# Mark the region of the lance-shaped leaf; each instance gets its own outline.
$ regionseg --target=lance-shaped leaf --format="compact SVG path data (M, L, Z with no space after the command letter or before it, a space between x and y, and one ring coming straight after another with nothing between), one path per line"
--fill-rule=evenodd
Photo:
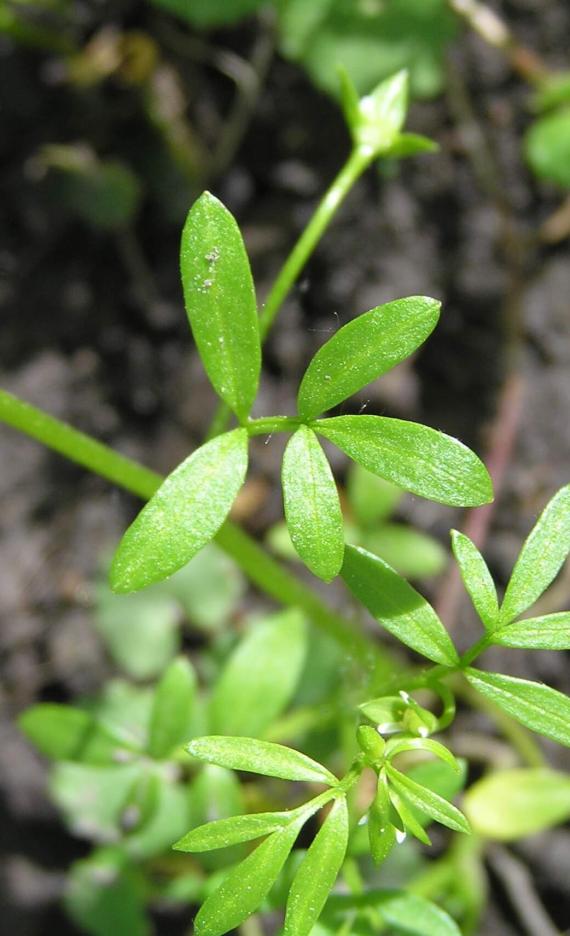
M386 770L391 786L415 807L435 820L453 830L469 834L471 830L468 822L464 815L454 806L442 797L403 774L390 765L387 765Z
M150 721L148 751L153 758L165 758L178 746L187 741L196 688L196 679L194 671L189 661L184 658L179 658L168 667L158 685L156 691Z
M499 612L498 600L495 586L485 560L473 542L465 535L455 530L451 530L452 546L455 558L458 564L464 585L481 620L487 630L493 630L497 623Z
M195 203L189 213L183 230L181 248L181 272L186 310L197 347L209 377L217 393L241 419L247 417L257 393L261 361L259 327L254 288L248 259L240 231L234 218L218 199L206 191Z
M425 831L412 803L408 801L402 790L391 785L389 788L389 796L393 807L396 811L403 825L405 832L411 834L423 844L429 846L433 843Z
M562 488L547 505L523 546L507 587L500 614L502 623L511 621L532 605L552 582L566 559L570 550L570 484Z
M476 782L466 793L464 802L465 810L475 831L486 838L504 841L511 841L535 834L570 818L570 776L545 768L516 768L496 772Z
M361 315L341 328L314 356L302 380L298 395L298 411L304 419L311 420L347 398L412 354L425 340L437 324L441 303L428 297L415 296L392 301Z
M248 436L246 430L240 428L218 436L198 449L171 473L125 533L115 555L110 574L111 587L118 592L131 592L166 578L184 565L215 536L225 520L245 477L248 457Z
M314 422L313 428L365 468L411 492L445 504L460 506L476 506L491 501L493 496L492 483L485 466L472 451L456 439L426 426L398 419L369 415L335 417Z
M293 880L287 904L283 934L287 936L309 936L322 910L339 872L345 857L348 841L348 811L345 795L335 801L330 812L306 854Z
M280 873L304 821L303 816L284 829L274 833L244 860L229 872L218 889L208 897L195 918L194 929L196 936L222 936L237 927L259 907Z
M313 573L328 582L337 575L342 565L344 550L344 536L343 521L337 489L328 461L314 432L306 426L301 426L290 439L284 453L282 469L282 481L285 513L289 535L298 555Z
M505 711L528 728L563 745L570 747L570 698L563 694L543 684L505 675L484 672L469 667L465 672L466 677L471 685L486 698Z
M432 739L419 737L421 738L405 738L401 739L395 738L387 742L385 751L386 757L391 759L401 753L413 751L426 751L448 764L453 770L459 773L461 770L461 766L449 749L439 742Z
M383 862L393 848L396 838L395 829L390 820L390 801L386 783L383 778L379 776L377 787L377 792L368 813L368 828L370 852L375 863L379 865Z
M198 759L232 769L256 773L283 779L320 783L336 787L338 779L324 767L304 754L293 749L274 743L243 737L206 736L192 740L187 748L188 752Z
M285 828L291 823L292 814L287 812L268 812L264 813L237 816L216 820L202 825L191 831L173 845L174 849L186 852L203 852L222 848L256 839Z
M434 662L452 666L458 662L457 653L446 630L432 607L412 586L381 559L359 548L347 546L342 571L342 576L348 587L358 600L362 602L379 623L405 644Z
M493 635L493 643L514 648L556 650L570 649L570 612L560 612L540 617L521 620L498 629Z
M368 905L377 908L385 922L397 932L411 936L460 936L460 931L457 925L449 915L435 904L421 897L409 892L382 891L365 895L368 899Z

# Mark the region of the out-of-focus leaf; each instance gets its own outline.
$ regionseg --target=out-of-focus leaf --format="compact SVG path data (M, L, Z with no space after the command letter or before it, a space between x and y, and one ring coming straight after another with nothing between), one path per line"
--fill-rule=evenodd
M570 818L570 776L546 768L517 768L495 772L478 781L467 791L463 805L475 832L487 838L504 841L513 841L539 832Z
M188 791L180 785L172 782L166 777L160 777L159 782L156 807L148 819L125 839L124 846L129 855L136 861L146 860L169 850L175 841L179 839L189 824L189 814Z
M125 936L149 936L151 929L145 910L145 884L139 871L131 865L121 851L109 848L96 851L91 856L72 865L64 898L66 909L74 922L85 933L95 936L109 936L112 932Z
M26 710L18 719L19 728L43 755L58 760L74 760L80 753L93 726L93 720L87 712L70 706L51 703L41 703Z
M524 148L526 159L530 167L537 176L546 181L555 183L565 189L570 188L570 107L566 106L558 109L541 117L532 124L525 137Z
M369 914L371 908L379 911L382 919L395 933L407 936L462 936L458 926L449 915L435 904L410 892L390 890L372 890L362 895L334 896L330 900L326 911L334 918L340 918L350 913Z
M155 587L173 598L182 606L192 625L207 631L217 630L227 623L245 589L245 582L236 564L213 543L203 548L192 560L165 582Z
M75 834L100 842L110 842L119 839L121 815L134 785L141 776L142 769L139 764L126 764L109 767L62 762L56 765L51 773L49 785L51 795L63 814L66 823Z
M176 601L154 588L141 594L115 595L103 584L98 590L95 617L95 625L113 659L128 675L138 679L149 679L161 673L179 649L180 639L177 625L180 614Z
M347 475L347 490L350 506L354 514L354 518L360 527L367 529L375 526L386 520L393 512L403 496L403 492L401 488L366 470L356 463L352 463L349 467Z
M190 722L193 706L196 687L196 677L190 662L184 658L178 658L168 667L156 689L150 723L148 748L151 756L157 759L165 758L177 747L188 739Z
M205 28L212 28L231 24L247 16L252 15L266 0L150 0L154 5L198 27Z
M361 543L369 551L377 555L390 565L402 576L414 578L434 576L442 572L447 562L447 554L439 542L425 533L402 524L386 523L375 530L371 530L362 537Z

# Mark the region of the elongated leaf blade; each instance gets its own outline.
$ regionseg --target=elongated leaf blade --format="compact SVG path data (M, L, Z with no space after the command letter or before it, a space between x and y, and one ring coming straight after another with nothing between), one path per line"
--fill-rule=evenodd
M420 815L416 815L416 812L413 803L408 800L401 789L396 789L392 784L389 788L389 796L393 807L396 811L403 825L405 832L411 834L423 844L429 846L431 845L431 840L425 831L420 820Z
M171 473L125 533L115 555L110 574L111 587L117 592L131 592L167 578L194 557L216 534L225 520L245 477L248 457L248 436L246 430L240 428L219 436L199 448Z
M528 728L563 745L570 747L570 698L559 692L543 684L505 675L484 672L469 667L464 674L471 685L486 698L505 711Z
M552 582L566 559L570 550L570 484L564 487L550 500L524 544L509 581L501 609L501 622L507 623L522 613L534 603Z
M196 936L222 936L237 927L259 907L280 873L298 834L302 820L297 820L287 828L274 833L244 860L230 871L218 889L208 897L195 918L194 929Z
M561 612L539 617L520 620L498 629L493 635L493 642L502 646L526 649L562 650L570 648L570 612Z
M494 773L476 782L465 794L464 806L475 832L491 840L511 841L535 834L570 818L570 776L545 768L515 768Z
M386 782L379 777L377 787L377 792L368 814L368 827L370 851L374 862L378 865L382 863L391 851L395 843L395 829L390 820L390 802Z
M434 662L454 666L459 658L447 632L432 607L412 586L381 559L357 547L346 546L345 558L341 574L350 591L361 601L380 624L405 644Z
M465 535L455 530L451 530L452 546L455 558L458 564L463 582L478 615L487 630L493 630L497 623L499 612L498 600L495 586L485 560L473 542Z
M328 461L314 432L306 426L301 426L290 439L284 454L282 469L282 481L285 513L289 535L298 555L313 573L326 581L332 580L341 570L344 552L344 538L343 519L336 485Z
M458 440L426 426L402 420L371 415L335 417L315 422L312 427L366 469L416 494L441 503L458 506L475 506L489 502L493 499L492 483L486 468L477 456Z
M400 740L397 738L387 742L385 753L387 757L392 758L401 753L413 751L423 751L428 752L446 763L455 771L459 773L461 769L460 765L450 750L442 744L432 739L419 737L420 738L405 738Z
M396 932L413 936L460 936L460 931L457 925L449 915L435 904L412 893L398 892L389 893L383 891L372 905L378 908L383 918Z
M286 828L291 823L291 815L286 812L270 812L256 814L235 816L212 821L198 827L188 833L173 845L174 849L185 852L204 852L226 847L260 838L276 831Z
M437 323L442 303L426 297L414 296L390 302L361 315L344 326L320 348L313 358L302 380L298 395L298 410L303 419L311 420L353 394L412 354L427 338Z
M321 913L328 896L335 882L345 857L348 841L348 810L345 796L335 801L330 812L306 854L294 878L287 903L284 927L284 936L308 936Z
M205 192L194 204L188 215L182 236L181 251L181 273L186 309L196 344L209 377L217 393L241 419L247 417L257 393L261 361L259 326L253 282L246 252L237 223L229 211L211 193Z
M302 753L290 748L271 742L261 741L245 737L208 736L192 740L186 749L193 756L204 761L228 768L291 780L320 783L336 787L338 779L323 766Z
M151 756L158 759L165 758L177 747L187 740L195 695L196 685L195 673L189 661L184 658L179 658L172 663L165 672L157 687L150 721L148 750Z
M403 774L389 764L386 769L390 784L410 802L413 806L442 824L453 830L469 834L471 830L468 822L464 815L454 806L442 797Z

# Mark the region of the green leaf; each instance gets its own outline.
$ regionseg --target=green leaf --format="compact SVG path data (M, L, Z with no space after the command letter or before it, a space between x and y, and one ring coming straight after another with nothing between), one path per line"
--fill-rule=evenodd
M342 565L344 550L344 538L343 519L336 485L327 459L314 432L306 426L301 426L290 439L284 453L282 469L282 480L285 514L291 540L300 558L315 575L327 581L332 580L339 572Z
M303 819L299 819L287 828L274 833L252 852L248 857L229 872L218 889L208 897L195 918L194 929L196 936L220 936L237 927L259 907L281 871L303 823Z
M327 784L335 787L339 781L327 769L301 752L275 743L240 737L209 736L193 740L187 747L188 752L197 759L232 769L256 773L283 779Z
M261 735L282 712L291 700L305 662L307 634L304 616L295 609L290 609L262 621L255 622L248 633L241 641L226 665L214 689L210 707L213 731L219 734L257 736Z
M305 857L294 878L287 903L283 936L308 936L321 913L343 863L347 849L349 824L346 796L335 801L325 821L307 852Z
M106 842L118 838L121 824L121 816L135 783L139 780L143 769L137 764L125 764L110 766L94 766L64 762L56 765L50 776L49 787L51 796L63 814L66 823L73 833L79 836L102 842Z
M367 718L376 723L381 733L386 734L403 731L403 720L407 707L402 697L398 696L386 696L371 700L361 704L359 708Z
M347 546L341 575L349 589L365 606L381 625L406 645L435 662L450 666L456 665L458 658L455 649L447 632L432 607L412 586L379 558L359 548Z
M369 529L386 520L394 511L403 496L403 491L399 487L368 471L358 464L350 463L347 474L347 492L350 506L354 515L355 522L362 528Z
M156 689L150 724L148 749L151 756L156 759L164 759L187 739L196 689L196 677L190 662L183 658L178 658L166 670Z
M245 589L245 582L236 564L213 543L206 546L185 566L158 587L160 591L175 599L188 617L191 625L207 631L213 631L227 625Z
M441 761L425 761L412 765L407 771L407 776L448 800L452 800L455 795L464 789L467 779L467 763L465 759L461 758L455 762L460 766L458 770Z
M266 0L150 0L154 5L167 11L200 28L210 28L228 25L254 13Z
M74 760L80 753L94 724L93 719L89 713L70 706L52 703L41 703L26 710L18 719L19 728L41 753L56 760Z
M289 825L291 820L291 814L287 812L269 812L256 814L236 816L209 822L191 831L173 845L174 849L186 852L202 852L222 848L256 839L282 829Z
M471 685L486 698L530 729L570 748L570 699L561 693L541 683L537 683L514 677L480 671L469 667L465 672L466 677Z
M434 576L443 571L446 566L448 557L446 552L437 540L422 532L402 524L386 523L377 529L369 531L362 537L361 544L369 551L379 556L401 575L412 578Z
M517 768L496 772L476 782L465 794L464 807L475 832L492 840L513 841L542 831L570 819L570 776L545 768Z
M180 638L178 625L180 612L176 602L170 597L153 588L140 594L116 595L105 585L100 585L97 590L95 617L95 625L113 659L128 675L138 679L148 679L160 675L179 650Z
M447 913L433 903L412 893L396 892L380 892L376 899L370 894L370 905L376 907L380 912L384 920L399 933L403 933L409 936L460 936L460 931L457 925Z
M159 777L156 808L144 823L124 839L124 846L132 858L139 862L153 858L168 851L174 842L178 840L190 823L188 795L187 789L179 784L173 783L167 777Z
M465 535L453 529L451 535L453 552L459 567L462 579L466 589L480 618L486 629L490 631L494 629L497 623L499 612L498 600L495 586L485 560L473 542Z
M383 862L393 848L396 839L394 826L390 823L390 801L386 784L380 777L377 784L377 792L368 813L368 828L370 852L375 863L379 865Z
M437 143L429 138L419 134L409 133L401 133L397 137L394 143L386 153L385 156L390 159L400 159L424 153L433 153L438 151L439 147Z
M240 428L218 436L199 448L171 473L125 533L114 557L110 575L111 587L118 592L132 592L168 577L191 559L214 537L224 522L243 483L247 467L248 447L248 431Z
M407 69L401 69L383 81L359 102L359 118L352 128L353 138L357 145L371 148L376 155L383 155L391 149L398 137L407 116L409 92L409 75Z
M493 635L493 643L514 648L556 650L570 649L570 612L560 612L540 617L526 619L512 623L498 629Z
M416 809L413 803L411 803L401 789L397 789L392 785L388 787L388 794L393 808L396 812L406 834L411 834L424 845L431 846L431 840L423 827L421 820L421 814L416 814ZM392 819L395 815L392 811Z
M493 496L491 480L485 467L478 457L458 440L423 425L392 418L369 415L335 417L315 422L313 428L365 468L416 494L442 503L459 506L475 506L490 502Z
M532 124L524 139L524 150L526 159L530 167L537 176L546 181L555 183L565 189L570 188L570 107L564 106L540 118Z
M309 421L341 402L405 359L423 343L437 324L441 303L426 297L414 296L393 301L361 315L341 328L315 354L302 380L298 394L298 410L303 419Z
M387 742L385 754L387 758L391 759L399 754L412 751L424 751L432 754L449 765L455 771L459 773L461 769L459 763L449 749L439 742L432 739L419 737L421 738L396 738Z
M181 272L186 310L197 347L209 377L216 391L241 420L248 416L257 392L261 363L261 352L258 317L253 282L246 250L236 221L218 199L206 191L195 203L189 213L183 230L181 248Z
M144 881L139 871L130 864L123 853L117 849L106 848L98 851L87 858L72 864L68 879L65 896L65 907L74 923L85 933L95 936L107 936L111 933L119 933L123 936L149 936L151 928L145 912L145 892Z
M469 834L471 830L468 821L459 810L445 799L427 788L422 786L404 774L398 771L389 764L386 769L391 786L415 807L435 820L453 830Z
M500 613L501 622L506 623L518 616L533 604L552 582L566 559L570 550L570 484L559 490L548 503L525 542L515 565L507 587Z

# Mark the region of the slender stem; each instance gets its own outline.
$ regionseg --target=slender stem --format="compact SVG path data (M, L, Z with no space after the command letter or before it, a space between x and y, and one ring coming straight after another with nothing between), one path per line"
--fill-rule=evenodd
M254 419L247 422L246 427L250 436L267 435L277 432L290 431L295 431L301 423L301 419L297 417L277 416L264 418Z

